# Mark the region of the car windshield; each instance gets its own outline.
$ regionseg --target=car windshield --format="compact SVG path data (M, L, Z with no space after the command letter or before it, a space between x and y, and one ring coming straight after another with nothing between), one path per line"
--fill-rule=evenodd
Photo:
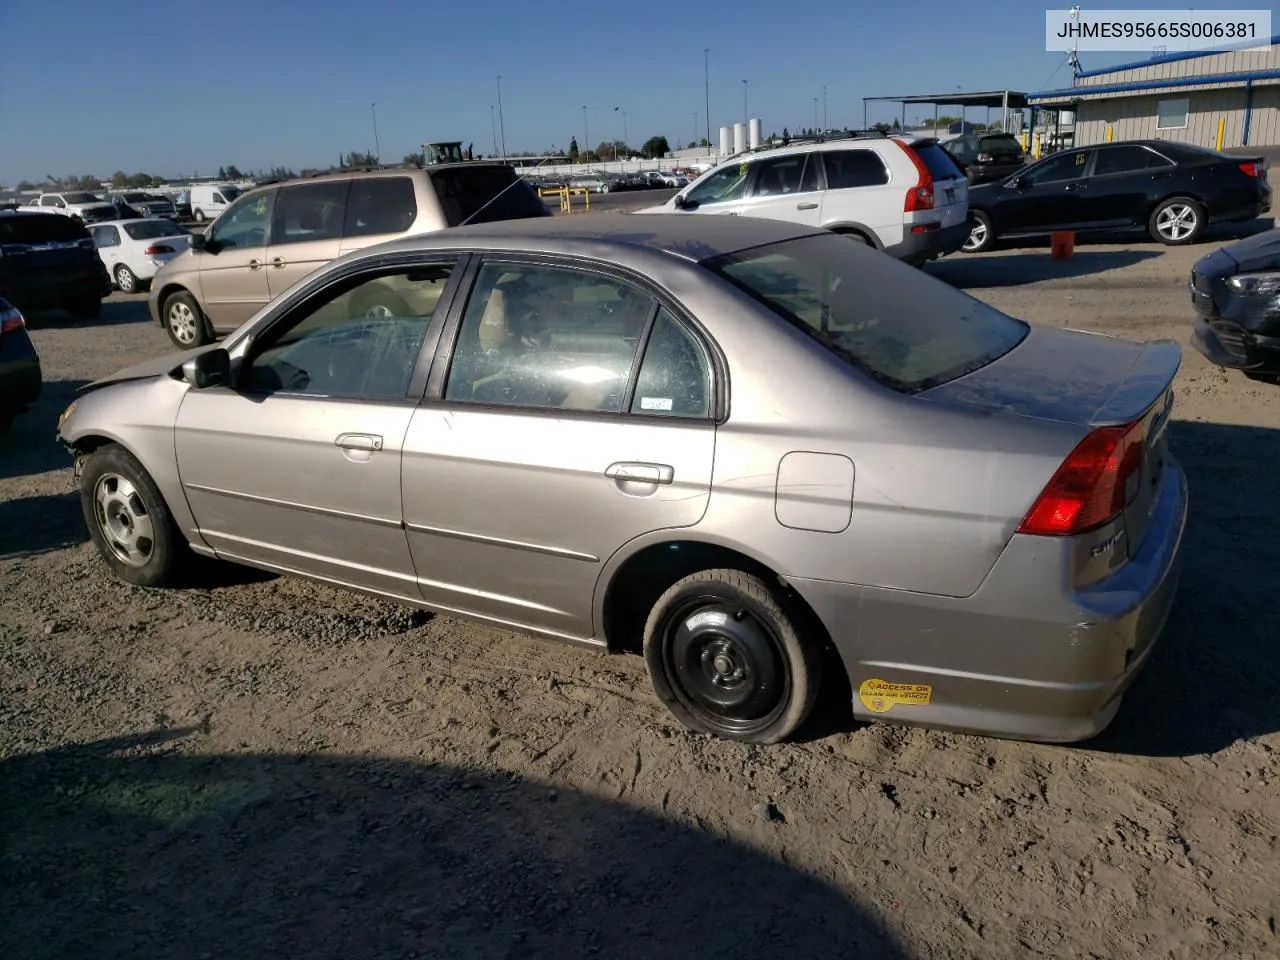
M29 216L0 216L0 244L32 244L62 242L71 242L88 239L89 235L85 227L72 218L64 216L44 214L38 214Z
M980 369L1016 347L1028 333L1030 326L906 265L876 255L873 260L852 255L848 240L835 235L820 235L753 248L706 261L702 265L729 280L844 360L880 383L908 394L928 389Z
M965 176L951 156L943 147L936 143L926 143L924 144L903 144L908 150L915 153L921 160L932 177L936 180L945 180L959 178Z
M146 220L133 223L127 223L123 225L125 231L133 240L147 240L165 237L182 235L188 232L182 227L169 221L161 220Z
M100 197L88 192L74 192L65 194L65 200L69 203L80 204L98 202L102 202Z
M142 201L148 199L146 195L140 192L127 192L127 193L118 194L119 198L129 203Z

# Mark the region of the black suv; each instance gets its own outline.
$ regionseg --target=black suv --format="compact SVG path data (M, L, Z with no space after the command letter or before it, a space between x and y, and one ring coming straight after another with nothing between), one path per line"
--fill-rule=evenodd
M970 183L977 184L1001 179L1015 172L1024 165L1026 157L1019 141L1012 134L997 133L993 134L968 134L941 144L960 163L965 171Z
M72 217L52 213L0 211L0 296L23 312L46 309L64 309L77 319L92 319L100 313L102 300L111 293L111 281L86 226Z

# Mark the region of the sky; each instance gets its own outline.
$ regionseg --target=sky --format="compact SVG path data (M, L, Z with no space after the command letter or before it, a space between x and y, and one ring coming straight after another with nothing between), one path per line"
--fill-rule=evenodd
M653 135L665 135L674 147L705 135L704 48L709 66L712 141L720 126L744 119L744 79L749 114L761 116L764 133L811 125L822 118L824 86L830 126L862 126L862 97L998 89L1033 91L1071 85L1064 54L1044 51L1044 8L1070 6L1013 0L874 2L867 0L739 0L735 2L543 4L505 0L468 3L311 0L305 3L171 0L166 3L0 0L0 185L57 176L141 171L168 177L209 174L230 163L243 169L326 167L347 151L380 151L384 161L396 162L427 140L461 140L482 154L493 151L500 76L506 150L540 152L625 136L634 147ZM1144 58L1136 53L1081 53L1085 70ZM869 123L900 116L898 104L871 104ZM1095 8L1170 9L1175 5L1112 1ZM1200 1L1198 9L1263 7L1256 3ZM933 112L908 108L908 121Z

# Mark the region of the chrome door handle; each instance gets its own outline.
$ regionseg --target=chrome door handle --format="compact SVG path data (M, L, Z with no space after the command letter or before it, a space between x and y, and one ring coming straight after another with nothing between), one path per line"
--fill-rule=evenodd
M335 441L336 445L344 449L367 451L373 452L382 450L384 442L382 436L352 433L338 435Z
M796 210L809 210L818 208L818 203L814 202L803 202L797 204Z
M615 462L605 469L605 476L618 482L633 482L668 485L674 481L674 470L672 466L663 464L636 462Z
M248 261L248 265L249 269L254 270L260 269L262 265L260 261L256 259L252 259Z
M280 257L274 257L271 262L274 267L278 268L282 267L287 264L284 259Z

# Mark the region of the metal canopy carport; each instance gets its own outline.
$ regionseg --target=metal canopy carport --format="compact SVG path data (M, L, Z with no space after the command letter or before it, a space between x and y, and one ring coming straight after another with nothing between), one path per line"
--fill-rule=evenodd
M958 91L947 93L921 95L864 97L864 120L863 129L867 128L867 107L869 102L896 102L902 104L903 117L901 122L905 129L906 104L929 104L935 106L935 129L939 106L961 106L963 112L966 107L1000 107L1004 112L1002 119L1002 129L1007 129L1008 109L1022 109L1028 106L1026 92L1009 90L990 91L966 93Z

